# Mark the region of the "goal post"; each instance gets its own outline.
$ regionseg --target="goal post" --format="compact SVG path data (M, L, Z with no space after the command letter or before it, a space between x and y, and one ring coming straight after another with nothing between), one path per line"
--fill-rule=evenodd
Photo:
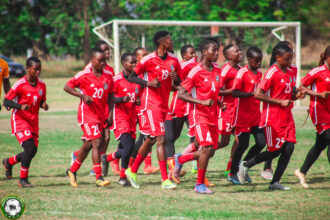
M281 31L287 27L295 27L295 41L296 65L298 69L298 78L301 68L301 22L249 22L237 21L233 22L221 21L189 21L155 20L128 20L130 19L123 20L119 19L115 19L98 26L93 29L93 32L103 40L107 42L114 50L114 68L116 73L118 73L120 69L120 55L119 32L119 25L132 26L180 26L203 27L244 27L242 28L251 27L269 27L274 28L272 31L274 37L280 40L285 40L277 34L277 31ZM105 27L111 25L112 25L112 37L109 38L101 29ZM299 79L296 80L299 82Z
M300 82L301 62L301 23L296 21L288 22L279 22L275 21L265 22L259 22L237 21L233 22L225 21L190 21L168 20L140 20L118 19L114 19L96 27L92 31L103 40L107 42L113 49L113 63L116 75L120 70L120 40L129 41L129 39L121 39L129 36L127 27L134 26L136 33L140 35L140 42L134 44L134 48L140 46L146 46L144 31L139 31L138 27L162 27L160 26L166 27L204 27L209 28L213 27L224 28L240 28L244 29L249 28L272 28L267 35L271 35L271 37L277 41L285 40L285 36L281 32L288 28L291 28L294 41L295 51L295 63L298 69L297 80L296 78L298 84ZM186 34L185 32L180 34ZM197 38L196 36L191 36Z

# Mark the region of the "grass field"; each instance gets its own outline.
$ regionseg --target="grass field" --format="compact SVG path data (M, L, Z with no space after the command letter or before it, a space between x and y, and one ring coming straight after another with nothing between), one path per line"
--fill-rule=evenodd
M210 160L207 176L215 185L214 190L215 194L210 196L194 194L193 189L196 175L188 173L176 191L165 191L161 189L160 174L146 176L140 173L139 178L141 185L141 189L123 188L117 184L118 177L110 173L108 179L112 182L108 188L95 188L95 178L88 175L92 165L90 155L79 171L77 176L80 187L76 189L72 189L64 172L70 166L70 153L81 146L80 137L82 133L76 122L76 112L78 100L64 93L63 88L67 78L55 79L46 78L48 102L50 106L49 112L40 112L40 139L38 152L32 163L30 171L30 181L36 186L31 189L23 189L18 187L19 172L19 164L13 168L13 180L6 180L3 167L0 171L0 199L9 194L15 194L20 196L25 200L26 210L22 219L114 219L255 219L328 219L330 214L330 171L329 164L324 151L310 170L307 179L310 189L306 190L302 188L294 174L295 169L300 167L308 151L313 144L315 136L314 129L310 121L304 126L300 128L306 116L306 110L299 109L294 111L297 130L297 142L294 154L282 179L283 184L293 189L287 192L276 191L272 192L268 191L268 182L259 176L263 165L257 165L251 170L250 175L253 180L252 184L241 186L234 186L228 183L223 174L229 157L230 147L217 151L214 157ZM2 109L0 113L0 135L1 159L20 152L21 148L14 137L10 133L10 113ZM185 129L182 135L176 143L176 151L180 153L189 142ZM109 149L113 150L117 144L112 137ZM153 153L153 165L157 164L156 153ZM186 164L185 169L190 170L190 164ZM276 167L277 159L272 164Z

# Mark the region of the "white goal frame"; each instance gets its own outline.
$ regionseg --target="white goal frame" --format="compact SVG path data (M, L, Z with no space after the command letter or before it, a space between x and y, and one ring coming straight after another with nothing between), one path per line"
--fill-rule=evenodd
M234 22L222 21L186 21L164 20L144 20L114 19L96 27L92 31L103 40L107 42L114 50L114 67L115 73L119 73L120 69L120 56L119 33L118 25L122 25L157 26L189 26L210 27L214 26L223 27L270 27L275 28L271 31L273 35L280 40L285 40L277 34L277 31L280 31L288 27L295 27L296 46L295 50L296 56L296 65L298 70L297 77L297 83L301 82L300 81L301 61L301 22L277 22L273 21L269 22L246 22L238 21ZM109 42L109 40L99 32L100 29L111 24L113 25L113 43Z

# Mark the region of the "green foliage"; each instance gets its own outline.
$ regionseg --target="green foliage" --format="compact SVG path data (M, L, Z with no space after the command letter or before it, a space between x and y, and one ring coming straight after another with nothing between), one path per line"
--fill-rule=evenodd
M168 1L144 0L100 0L91 2L88 9L90 36L89 41L91 45L99 38L91 32L93 27L115 18L123 18L127 19L136 18L140 19L175 20L195 20L218 21L280 21L297 20L303 22L303 30L312 35L320 35L327 36L330 32L328 18L330 2L326 0L305 0L301 1L295 0L290 1L278 0L258 0L254 1L244 0L172 0ZM0 53L21 55L25 53L28 48L38 49L42 51L46 54L59 55L70 54L78 57L82 57L83 51L84 26L83 19L82 6L83 0L60 0L56 1L50 0L37 0L31 1L25 0L19 1L1 0L0 9L1 16L0 29ZM231 37L236 38L243 34L236 31L230 30L234 32ZM196 31L195 29L191 29L190 32Z

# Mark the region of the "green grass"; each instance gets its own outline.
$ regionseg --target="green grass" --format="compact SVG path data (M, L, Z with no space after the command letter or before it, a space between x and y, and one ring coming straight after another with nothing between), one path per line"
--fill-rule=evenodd
M236 186L229 184L223 175L229 157L230 147L225 148L217 152L210 162L207 174L211 182L215 184L215 195L199 195L193 192L196 175L188 173L176 191L163 191L161 187L160 174L146 176L142 174L143 164L140 170L139 180L141 184L141 189L123 188L117 184L118 177L110 173L108 179L112 182L108 188L96 188L94 178L88 175L92 165L89 155L78 173L78 180L80 187L76 189L72 189L64 172L70 166L70 153L81 146L80 136L82 135L81 129L77 126L76 113L78 100L64 93L62 89L68 78L52 79L46 78L48 97L50 112L40 112L40 142L37 155L33 160L30 171L30 181L36 186L31 189L22 189L17 186L20 166L16 165L13 170L13 180L5 180L4 170L0 168L0 199L9 194L15 194L24 198L26 205L26 210L22 219L96 219L189 219L306 219L327 219L330 213L330 200L329 193L330 189L329 164L324 151L308 173L307 180L311 189L306 190L302 188L294 174L295 169L300 167L308 151L313 144L315 136L314 129L310 121L303 127L299 127L305 119L306 111L298 110L294 112L297 130L297 142L294 153L282 180L283 184L292 188L289 192L268 191L268 182L260 177L261 165L254 166L250 173L253 183L248 185ZM14 137L10 133L10 113L4 110L0 114L0 136L1 158L7 157L20 152L21 148ZM186 129L176 143L176 152L181 152L190 140L186 135ZM117 143L112 136L108 152L115 149ZM152 155L154 166L157 162L155 146ZM184 168L190 171L191 164L187 163ZM272 163L276 167L277 159Z

